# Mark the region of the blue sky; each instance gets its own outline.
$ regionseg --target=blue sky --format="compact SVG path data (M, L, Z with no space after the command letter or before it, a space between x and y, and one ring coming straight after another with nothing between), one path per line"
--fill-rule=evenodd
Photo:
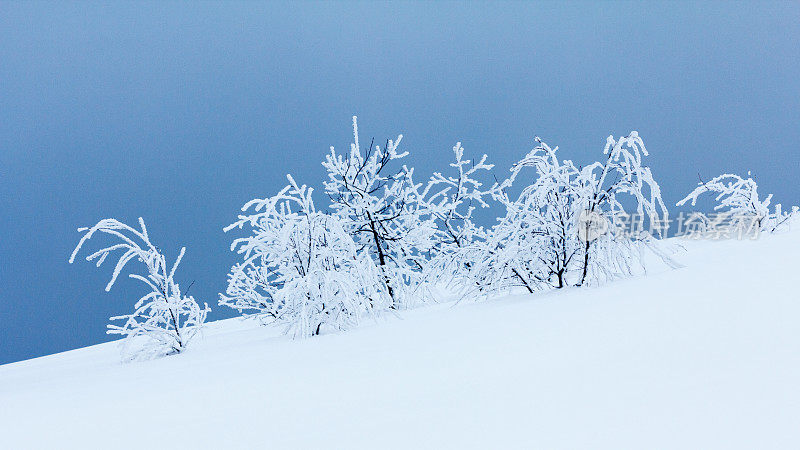
M330 144L345 149L350 141L350 116L358 114L362 136L381 140L402 133L418 178L449 164L453 143L462 141L468 155L487 153L502 173L531 148L535 134L560 147L563 157L586 163L598 158L607 135L639 131L651 153L650 162L667 202L673 204L703 176L751 170L763 189L785 204L800 204L800 3L731 2L711 3L335 3L58 3L0 2L0 364L102 342L108 317L129 311L140 289L125 279L109 293L102 291L110 272L81 261L69 266L66 261L79 236L75 229L109 216L131 222L143 215L155 241L171 257L187 245L179 279L185 286L194 279L193 296L212 305L211 319L232 316L215 305L234 257L222 227L233 221L244 201L273 194L284 185L287 171L303 183L319 185L325 176L320 163Z

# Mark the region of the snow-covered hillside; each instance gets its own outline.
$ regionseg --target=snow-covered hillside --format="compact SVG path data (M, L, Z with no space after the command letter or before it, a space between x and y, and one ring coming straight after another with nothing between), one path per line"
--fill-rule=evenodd
M236 320L213 323L187 353L147 362L121 364L115 344L105 344L0 367L0 449L104 448L555 448L576 449L743 448L747 449L800 448L800 297L798 293L800 233L797 229L755 241L685 242L687 252L677 257L686 266L598 287L510 297L477 303L441 304L413 311L347 332L294 341L269 329Z

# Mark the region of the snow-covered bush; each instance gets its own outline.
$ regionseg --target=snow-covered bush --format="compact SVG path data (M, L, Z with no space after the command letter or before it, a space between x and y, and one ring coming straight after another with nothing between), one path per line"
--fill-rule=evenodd
M637 267L644 270L645 253L649 252L669 267L678 267L677 263L669 256L660 238L665 237L669 218L668 210L662 199L660 188L649 167L643 165L643 157L649 155L641 138L635 130L627 136L616 139L612 136L608 137L603 151L607 156L605 162L597 162L580 170L579 183L584 210L591 219L598 216L608 223L608 232L597 235L595 239L584 239L583 259L581 263L581 275L577 285L607 280L632 274ZM581 221L582 225L587 225L587 221Z
M312 199L313 189L297 185L292 177L288 176L290 184L272 198L252 200L243 206L239 220L225 228L226 232L236 228L250 228L252 235L234 240L231 248L245 259L232 267L226 292L219 303L254 316L265 322L275 322L286 326L286 332L296 337L317 335L326 330L342 330L356 325L362 318L373 315L389 308L393 304L377 267L367 255L360 252L339 217L317 212Z
M506 207L506 214L493 230L495 237L507 263L513 266L514 279L530 291L552 286L559 288L565 286L568 273L576 265L572 263L581 250L577 227L577 218L583 206L580 196L581 191L576 183L580 172L571 161L559 162L555 151L537 138L538 146L512 167L512 174L505 184L509 188L525 167L535 168L535 177L530 185L524 187L516 200L510 200L506 190L501 191L499 199Z
M444 175L438 171L432 175L422 195L422 208L437 228L432 235L431 258L426 267L426 279L430 282L441 282L450 284L452 289L456 283L470 283L471 274L475 272L473 267L481 262L471 258L481 256L484 252L476 251L475 246L483 242L486 235L485 230L474 223L471 216L478 205L483 208L490 207L486 200L492 196L493 188L483 189L483 183L475 178L480 170L487 174L494 166L486 163L487 156L483 155L477 163L463 159L464 149L459 141L453 148L455 161L449 165L455 170L453 175Z
M451 261L468 260L471 285L484 292L504 291L516 287L523 287L530 292L603 281L632 274L637 267L643 268L643 251L649 249L672 266L672 261L661 248L657 239L643 228L645 224L655 225L656 234L668 214L659 189L648 167L642 165L642 156L647 154L639 136L634 132L630 136L616 140L609 136L604 151L607 160L581 168L569 160L559 161L556 150L537 138L537 147L511 168L511 176L491 189L493 197L505 206L506 212L490 230L475 235L481 237L452 253ZM520 181L525 168L534 168L534 173L517 198L510 198L509 189ZM635 208L631 214L627 212L623 203Z
M193 297L182 294L179 286L174 280L175 272L185 252L184 246L172 267L168 266L164 255L151 242L143 219L139 218L140 231L115 219L103 219L92 227L79 228L79 232L84 233L68 262L73 263L81 247L98 232L112 237L120 241L94 252L85 258L89 261L96 261L98 267L115 251L121 252L110 280L104 290L109 291L128 262L134 259L144 264L147 272L146 277L132 272L129 276L146 284L151 291L135 302L134 313L113 317L109 320L123 320L123 325L108 325L108 334L123 334L122 353L124 360L143 359L183 352L202 328L209 310L208 306L200 307Z
M705 193L714 193L717 204L713 207L718 213L717 217L712 218L700 213L694 216L700 220L700 226L715 226L724 221L729 228L746 232L754 230L761 231L773 232L788 224L790 219L798 210L797 205L788 212L784 212L780 204L776 204L770 212L770 206L772 198L772 194L767 195L763 200L759 198L757 182L750 177L749 171L747 179L734 174L726 174L720 175L707 182L700 182L697 187L684 198L678 202L676 206L682 206L691 200L691 205L695 206L699 196Z
M453 176L446 176L439 172L433 174L422 196L426 212L430 215L436 225L436 230L433 236L435 250L441 250L448 247L459 247L471 241L471 237L476 228L472 220L472 214L477 206L484 208L489 206L485 199L491 195L492 189L482 190L483 184L474 178L475 174L479 171L490 171L494 166L486 163L487 155L483 155L477 163L463 159L464 149L459 141L453 148L456 162L449 164L457 173Z
M381 273L386 291L392 299L392 309L405 308L416 302L422 294L420 290L421 273L426 261L426 253L432 249L435 226L426 211L421 201L420 185L413 182L413 170L405 166L394 168L396 162L408 154L397 151L402 135L395 140L388 140L383 148L371 142L363 152L359 140L357 119L354 115L353 120L354 141L348 153L338 154L332 146L323 165L328 173L328 181L324 183L325 191L331 200L332 213L341 220L344 228L352 237L360 253L365 252L374 261Z

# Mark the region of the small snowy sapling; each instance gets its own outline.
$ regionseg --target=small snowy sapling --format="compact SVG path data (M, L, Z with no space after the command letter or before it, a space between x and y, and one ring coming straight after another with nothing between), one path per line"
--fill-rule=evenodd
M73 263L81 247L98 232L113 237L120 242L103 248L87 256L87 261L96 261L98 268L113 252L120 251L121 255L117 261L111 279L104 290L109 291L128 262L134 259L144 265L147 272L146 276L134 273L128 276L147 285L150 291L135 303L133 313L110 318L123 321L122 325L109 324L107 333L123 335L122 354L125 360L153 358L182 352L201 330L209 310L208 306L200 307L193 297L182 294L179 286L174 280L175 272L185 252L185 247L181 249L175 262L170 268L163 253L151 243L144 221L139 217L140 231L115 219L103 219L93 226L78 229L83 235L70 257L69 262Z

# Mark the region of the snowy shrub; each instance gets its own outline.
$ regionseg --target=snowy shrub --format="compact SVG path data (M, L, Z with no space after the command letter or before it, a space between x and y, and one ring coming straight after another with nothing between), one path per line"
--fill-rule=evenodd
M401 153L397 151L402 135L395 140L387 140L385 148L375 145L373 140L363 152L360 145L356 116L353 120L354 141L347 154L338 154L332 146L323 165L328 173L328 181L324 183L325 191L331 200L331 207L335 216L340 219L345 231L351 235L360 253L366 253L374 262L382 274L382 283L391 299L393 309L401 309L412 305L422 294L420 287L422 270L426 262L426 253L431 250L435 225L428 216L421 202L420 185L413 182L413 170L403 166L393 169L394 163L406 156L407 152Z
M758 193L758 187L756 181L749 177L745 179L735 174L724 174L714 178L708 182L700 182L697 187L676 205L681 206L690 201L694 207L699 196L705 193L711 193L716 194L715 199L717 203L713 209L719 213L712 218L698 212L694 217L699 220L701 226L713 226L725 222L730 228L744 232L761 231L774 232L784 225L789 223L789 219L797 212L798 206L793 207L790 212L784 212L780 204L776 204L770 212L770 206L772 198L772 194L761 200Z
M491 229L475 235L482 237L454 252L451 260L469 260L471 285L486 293L522 287L531 292L543 289L577 286L630 275L638 268L644 269L644 251L650 250L668 264L674 264L661 247L658 239L644 229L644 223L655 225L656 235L660 237L659 226L668 215L661 197L660 190L648 167L642 165L642 156L648 154L636 132L618 141L609 136L604 151L607 160L581 168L569 160L559 161L556 148L552 148L537 138L537 147L511 168L511 177L492 188L492 196L505 206L506 212ZM519 182L524 168L533 168L535 173L516 199L511 199L508 189ZM635 213L627 213L622 202L635 208Z
M459 141L453 148L455 162L449 165L455 170L455 174L446 176L439 172L434 172L422 194L422 208L435 226L430 253L431 258L426 267L426 279L430 282L443 282L449 284L452 289L456 283L473 283L472 275L476 262L472 257L482 257L482 253L474 250L474 246L485 238L485 230L474 223L471 216L478 205L484 209L490 206L485 200L492 195L492 189L483 189L483 183L474 178L479 171L489 172L494 166L486 163L487 156L483 155L477 163L463 159L464 150Z
M373 315L389 308L392 304L380 273L368 255L359 253L357 246L339 217L317 212L312 199L313 189L297 185L292 177L288 176L290 184L272 198L252 200L243 206L239 220L225 228L226 232L236 228L250 228L251 236L234 240L231 248L245 259L232 267L226 292L219 303L254 316L265 322L275 322L286 326L286 332L296 337L317 335L326 330L343 330L356 325L362 318Z
M436 226L436 230L432 237L434 241L433 247L436 252L449 247L460 247L472 240L472 235L476 231L476 227L472 220L472 214L477 206L485 208L489 206L483 198L491 196L492 190L481 190L483 184L474 178L477 171L490 171L494 166L486 163L487 155L483 155L477 163L473 164L471 160L463 160L463 154L464 150L459 141L453 148L455 162L449 165L456 170L455 176L445 176L436 171L431 178L422 196L426 213L430 215Z
M513 284L524 287L530 292L551 286L564 287L567 271L581 248L576 229L577 214L581 211L580 191L575 184L578 172L571 161L559 162L554 150L537 140L540 145L519 162L512 167L512 175L504 184L504 189L497 197L506 209L506 214L492 230L492 240L496 242L495 258L504 266L508 266L507 272L513 275ZM516 200L510 200L507 191L525 167L535 167L535 177L532 184L524 187Z
M138 300L134 306L135 311L131 314L114 317L110 319L123 321L122 325L108 325L108 334L123 334L122 349L123 358L127 360L152 358L182 352L202 328L209 310L207 305L201 308L191 296L183 295L178 284L174 280L175 272L185 252L185 247L181 249L177 259L170 269L167 264L165 256L151 242L143 219L139 218L140 231L114 219L103 219L92 227L80 228L79 232L84 233L69 259L72 264L81 247L98 232L113 237L119 242L101 249L85 257L89 261L96 261L98 268L113 252L120 251L121 255L118 259L111 278L105 289L109 291L128 262L134 259L144 264L147 272L146 277L132 272L129 276L147 285L150 291Z
M643 165L643 157L649 155L640 136L635 130L627 136L615 140L612 135L608 137L604 151L607 157L605 162L597 162L581 170L579 180L583 208L586 213L599 215L608 225L608 232L600 234L593 239L584 239L584 249L580 266L581 275L577 285L631 275L637 266L644 271L644 253L649 252L666 265L673 268L678 267L677 263L669 257L661 238L665 237L668 220L668 211L662 199L659 185L655 180L649 167ZM635 209L629 212L625 205L635 205ZM581 221L581 225L587 225L587 221Z

